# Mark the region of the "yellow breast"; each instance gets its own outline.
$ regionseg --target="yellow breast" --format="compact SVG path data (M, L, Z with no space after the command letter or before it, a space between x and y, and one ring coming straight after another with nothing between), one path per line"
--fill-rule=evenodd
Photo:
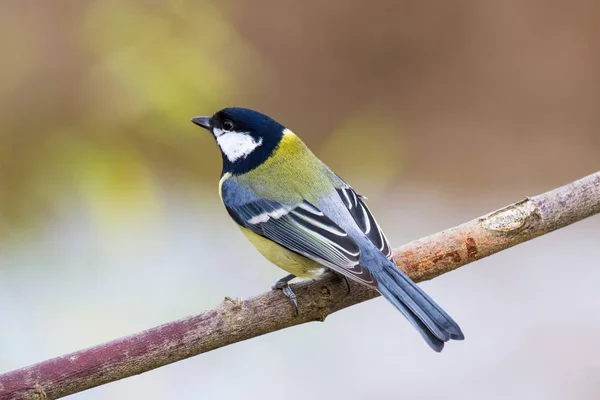
M313 278L321 274L324 270L323 266L303 256L293 252L278 244L255 233L248 229L240 227L241 230L258 251L268 260L277 266L298 277L307 278Z

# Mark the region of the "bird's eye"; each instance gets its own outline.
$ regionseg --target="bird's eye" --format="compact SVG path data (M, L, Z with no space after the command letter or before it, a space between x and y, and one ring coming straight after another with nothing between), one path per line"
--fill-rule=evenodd
M230 120L224 120L222 124L223 130L228 132L233 130L234 126L233 122Z

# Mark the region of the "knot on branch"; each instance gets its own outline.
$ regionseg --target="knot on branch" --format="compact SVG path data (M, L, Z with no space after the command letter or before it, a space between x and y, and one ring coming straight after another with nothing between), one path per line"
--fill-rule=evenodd
M48 397L44 389L38 384L39 385L36 385L34 392L34 399L37 400L46 400L49 398Z
M537 207L529 198L525 199L479 218L479 222L485 229L504 234L516 234L533 225L538 220L542 218Z

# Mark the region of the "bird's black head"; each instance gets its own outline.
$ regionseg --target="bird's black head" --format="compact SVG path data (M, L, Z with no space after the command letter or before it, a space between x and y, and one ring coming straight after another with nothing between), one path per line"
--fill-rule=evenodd
M259 112L243 108L233 107L220 110L211 117L195 117L191 119L193 123L212 132L221 150L223 161L223 173L228 172L236 175L245 173L255 168L268 159L280 142L284 133L285 127L269 117Z

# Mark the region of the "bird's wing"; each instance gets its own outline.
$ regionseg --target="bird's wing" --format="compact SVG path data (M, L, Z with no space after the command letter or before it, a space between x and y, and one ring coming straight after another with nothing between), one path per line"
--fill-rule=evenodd
M350 213L358 226L362 231L370 240L388 259L392 259L392 251L388 241L385 235L381 229L370 211L364 201L365 197L356 193L354 189L336 174L340 181L336 189L337 193L341 198L343 203Z
M259 196L250 189L240 185L233 179L227 179L222 183L221 192L223 202L228 212L237 224L273 241L286 248L319 263L361 283L377 287L377 282L368 270L359 265L360 248L350 236L315 206L306 201L300 201L295 204L283 204Z

